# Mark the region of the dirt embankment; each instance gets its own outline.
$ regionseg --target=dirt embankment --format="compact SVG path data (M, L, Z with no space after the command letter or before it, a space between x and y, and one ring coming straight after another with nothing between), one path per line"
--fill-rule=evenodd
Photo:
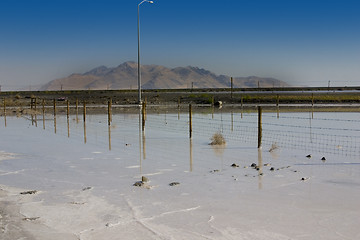
M271 91L248 91L244 92L238 91L217 91L195 90L181 91L147 90L142 93L142 98L148 105L185 104L215 104L220 101L224 104L318 104L324 104L328 103L332 104L343 103L360 103L360 91L349 92L335 91L321 91L317 92L311 91L307 92ZM53 106L54 102L58 105L66 105L68 100L72 105L85 103L88 105L106 105L110 101L116 105L138 104L138 91L108 90L85 90L83 91L38 91L30 92L26 91L20 92L0 92L0 100L1 106L12 107L39 106Z

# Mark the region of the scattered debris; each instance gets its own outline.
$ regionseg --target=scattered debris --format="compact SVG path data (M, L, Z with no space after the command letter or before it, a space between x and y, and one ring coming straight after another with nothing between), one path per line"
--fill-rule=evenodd
M168 185L171 186L176 186L180 184L179 182L172 182Z
M86 203L84 202L76 202L72 201L74 202L69 202L69 204L78 205L83 205Z
M148 186L149 179L144 176L142 176L142 180L140 181L135 182L133 185L133 186L147 188L145 189L150 189L153 187L149 185Z
M231 166L231 167L238 168L240 166L237 164L233 163Z
M221 108L222 106L222 101L218 101L214 103L214 106Z
M272 164L268 163L265 163L264 166L270 166Z
M21 220L28 221L34 221L40 218L41 217L26 217Z
M216 169L211 171L209 172L211 173L220 172L220 170Z
M28 191L22 192L19 194L25 195L29 195L38 193L37 192L37 190L32 190Z
M81 190L84 191L91 190L93 188L91 187L86 187Z
M144 186L144 182L142 181L138 181L134 183L133 186L141 187Z
M219 132L216 133L212 136L210 140L211 140L211 143L208 145L225 145L226 143L225 139L221 133Z
M143 183L148 182L149 182L149 179L147 177L143 176L142 177L142 181Z

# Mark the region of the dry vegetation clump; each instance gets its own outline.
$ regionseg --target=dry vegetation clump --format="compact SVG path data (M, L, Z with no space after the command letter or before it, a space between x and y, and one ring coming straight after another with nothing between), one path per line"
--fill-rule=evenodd
M269 152L272 152L278 149L279 148L276 142L275 143L274 142L269 150Z
M210 146L211 145L225 145L226 143L225 139L221 133L219 132L216 133L212 136L210 140L211 140Z

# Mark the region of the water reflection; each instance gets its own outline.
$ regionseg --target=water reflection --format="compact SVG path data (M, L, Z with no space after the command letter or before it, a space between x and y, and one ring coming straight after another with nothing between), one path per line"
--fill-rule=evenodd
M6 100L4 97L3 102L3 106L4 120L5 127L7 127L6 114Z
M260 148L258 148L258 169L259 167L258 174L259 172L258 177L258 188L261 189L262 189L263 185L262 184L263 170L263 166L262 149Z
M142 109L140 105L139 109L139 113L138 117L139 123L138 125L139 133L138 137L139 141L139 160L140 170L140 174L142 174L142 127L143 129L142 124Z
M142 132L142 143L143 157L144 161L146 158L146 145L145 132L145 128Z
M232 110L231 112L231 130L233 133L234 129L234 115L233 117L234 114Z
M194 171L193 170L193 143L191 138L189 139L189 143L190 147L189 145L190 160L190 172Z
M263 117L263 144L267 148L276 143L279 148L285 148L306 150L306 154L317 152L346 155L347 156L359 156L359 144L360 140L358 122L354 113L349 113L345 116L341 112L334 116L334 113L319 113L316 119L313 119L310 107L306 112L290 113L284 112L279 120L274 114L265 113ZM180 119L178 110L176 108L172 113L168 110L161 113L160 118L149 114L149 120L146 120L146 114L143 108L139 108L134 116L134 109L130 115L128 111L123 113L126 123L124 127L126 131L130 130L132 126L139 129L139 153L142 161L147 158L146 139L145 127L152 131L146 134L154 133L153 129L159 128L156 134L160 137L165 136L169 133L179 133L179 136L186 135L189 123L190 121L194 126L194 137L209 137L216 130L220 131L223 135L229 137L229 141L241 141L256 146L256 125L257 121L256 114L251 112L245 115L246 120L240 120L240 110L232 109L227 112L222 110L214 113L214 120L205 115L197 115L193 122L190 115L189 120L185 117L186 113ZM70 126L70 118L68 109L66 123L62 121L57 121L56 105L54 103L54 133L56 134L67 130L67 136L70 137L70 131L72 136L81 136L82 126L73 130L74 126ZM119 134L110 124L107 135L105 129L101 130L103 139L108 145L109 150L114 149L119 139L113 142L111 138ZM90 126L86 116L86 106L84 102L84 114L83 131L84 143L87 143L87 134L92 134L94 126L90 117ZM216 156L223 159L224 150L224 146L211 146ZM33 124L37 126L37 114L34 108L33 111L26 111L29 115ZM193 145L193 141L189 141L189 150L190 164L192 165ZM45 111L43 106L42 119L43 117L43 128L46 129L45 116ZM278 157L276 151L269 152L274 160ZM7 114L5 108L4 113L5 127L7 123ZM138 126L132 117L138 118ZM105 119L106 115L103 116L95 115ZM192 125L189 126L191 133L192 134ZM125 116L131 116L128 121ZM134 137L134 132L129 136ZM91 131L87 132L89 126ZM126 128L129 123L130 128ZM99 129L95 129L96 134ZM278 110L274 109L273 113ZM192 172L192 166L190 166Z
M56 114L54 114L54 132L56 135L57 131L57 125L56 118Z
M108 141L109 151L111 151L111 125L108 125Z
M67 117L67 127L68 139L70 136L70 127L69 118L69 114Z
M86 145L87 140L86 129L86 103L84 100L83 105L83 117L84 133L84 142Z
M43 98L42 103L42 112L43 124L43 128L45 131L45 101Z
M83 122L83 126L84 132L83 130L84 138L84 142L86 145L87 141L86 126L86 121Z
M211 145L212 148L215 154L215 156L216 156L221 159L221 170L223 170L223 157L225 150L225 145Z

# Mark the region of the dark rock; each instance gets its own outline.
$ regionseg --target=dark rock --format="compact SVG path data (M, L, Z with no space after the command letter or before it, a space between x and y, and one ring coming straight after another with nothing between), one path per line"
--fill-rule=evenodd
M254 162L253 164L252 162L251 167L256 168L257 166Z
M275 170L273 166L272 168L271 166L270 171L274 171Z
M86 187L82 189L82 191L91 190L93 188L91 187Z
M147 177L143 176L142 177L142 182L144 183L149 181L149 179Z
M234 163L230 166L236 168L240 166Z
M29 195L37 193L37 190L33 190L29 191L22 192L19 194L25 195Z
M132 185L135 186L140 187L144 186L144 182L143 181L140 181L136 182Z
M175 186L181 184L178 182L173 182L168 185L170 186Z
M324 157L323 156L321 160L323 161L326 161L326 158Z
M305 157L310 158L312 157L311 154L310 154Z

